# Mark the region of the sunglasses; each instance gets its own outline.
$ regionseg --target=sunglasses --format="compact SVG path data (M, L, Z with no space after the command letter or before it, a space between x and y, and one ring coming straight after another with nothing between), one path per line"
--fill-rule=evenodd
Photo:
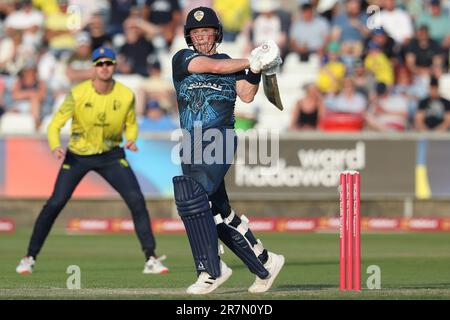
M99 61L94 64L96 68L97 67L103 67L104 65L109 66L115 65L115 62L113 61L107 60L105 61Z

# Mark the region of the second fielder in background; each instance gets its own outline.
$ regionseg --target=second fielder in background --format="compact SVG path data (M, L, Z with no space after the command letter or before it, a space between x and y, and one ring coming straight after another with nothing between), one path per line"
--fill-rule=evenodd
M143 273L154 274L165 273L169 270L160 262L165 256L158 258L155 253L156 244L151 227L145 200L135 175L125 157L124 148L120 147L123 132L127 141L123 147L134 152L138 151L135 142L138 135L138 129L135 112L135 98L133 93L130 89L113 79L116 63L115 53L111 49L100 47L93 52L92 57L95 79L83 82L72 89L50 123L48 129L48 140L52 152L57 159L64 159L55 184L53 192L37 218L30 241L27 254L20 262L16 269L19 274L32 273L35 261L50 231L55 220L66 204L75 189L85 175L91 171L95 171L105 179L122 197L131 211L136 232L146 259ZM71 133L67 153L60 143L60 129L72 118Z

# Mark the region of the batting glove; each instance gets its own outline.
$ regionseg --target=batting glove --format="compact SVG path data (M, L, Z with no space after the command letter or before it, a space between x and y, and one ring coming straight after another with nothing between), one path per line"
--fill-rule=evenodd
M277 68L282 62L282 60L280 56L280 50L276 43L272 40L267 40L269 41L266 41L260 46L262 54L260 55L261 70L266 71L272 70Z
M263 53L261 47L255 47L257 48L253 49L250 55L249 62L250 60L250 69L255 73L260 73L261 71L262 64L261 63L261 56Z

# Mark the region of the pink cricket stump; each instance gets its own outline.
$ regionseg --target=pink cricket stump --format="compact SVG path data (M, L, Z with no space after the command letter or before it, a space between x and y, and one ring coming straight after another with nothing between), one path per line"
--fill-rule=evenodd
M340 186L339 190L340 194L340 216L339 225L340 247L340 290L345 290L346 286L346 240L346 197L346 177L344 173L340 173Z
M361 251L360 246L360 175L358 171L354 176L354 218L353 225L354 231L353 229L354 241L354 290L361 290L361 276L360 272L361 267L360 252Z
M339 188L340 202L339 229L340 265L339 263L340 273L340 290L361 290L361 286L360 235L360 173L355 171L340 173L340 190Z
M346 223L347 231L346 229L347 237L347 246L346 251L347 257L346 266L347 264L346 285L346 290L352 290L353 286L353 177L351 173L346 173L346 180L347 210L347 219Z

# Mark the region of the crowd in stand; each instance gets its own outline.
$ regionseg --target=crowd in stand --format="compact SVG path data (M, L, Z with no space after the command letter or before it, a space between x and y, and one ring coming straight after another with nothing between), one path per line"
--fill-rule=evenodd
M341 10L335 13L335 8L331 6L331 16L321 15L314 11L314 6L307 2L300 6L301 19L293 23L291 30L291 46L298 54L300 60L307 59L311 48L322 57L322 63L316 83L310 84L304 97L297 102L290 128L296 130L315 128L331 128L334 116L336 122L347 121L348 128L365 128L378 131L432 130L447 131L450 125L450 103L439 95L439 80L448 70L450 39L450 24L448 7L443 6L444 2L439 0L419 1L397 1L393 0L375 1L381 9L379 16L373 16L371 21L366 14L366 9L359 0L346 0ZM306 34L300 31L309 30Z
M43 127L43 118L51 116L61 100L72 86L92 77L91 52L100 46L111 46L118 54L117 74L122 78L139 79L134 89L136 96L136 106L142 130L153 131L169 130L177 127L176 99L170 78L164 76L162 59L168 59L173 51L173 42L183 34L182 29L186 13L200 5L212 7L218 12L224 29L224 42L235 43L239 36L247 40L240 57L246 57L254 47L269 39L275 40L281 49L283 61L289 55L296 55L299 64L306 64L314 57L320 58L320 68L314 81L299 89L300 97L292 108L290 130L326 130L343 121L348 129L385 131L426 130L448 131L450 125L450 102L442 97L439 90L440 80L449 70L450 28L450 0L232 0L1 0L0 5L0 114L15 113L32 115L36 130Z

